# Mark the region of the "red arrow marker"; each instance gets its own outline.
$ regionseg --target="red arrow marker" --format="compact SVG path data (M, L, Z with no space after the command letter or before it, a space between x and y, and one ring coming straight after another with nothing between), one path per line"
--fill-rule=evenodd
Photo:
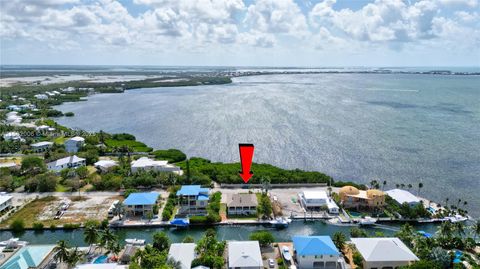
M247 183L253 175L253 172L251 171L251 167L254 151L254 145L252 144L239 144L240 157L241 165L242 170L239 173L244 182Z

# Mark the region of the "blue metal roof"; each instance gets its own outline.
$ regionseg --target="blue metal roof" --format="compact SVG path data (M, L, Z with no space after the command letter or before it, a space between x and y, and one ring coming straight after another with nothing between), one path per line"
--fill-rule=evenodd
M170 221L171 226L172 225L179 226L188 226L190 222L189 223L189 219L177 218Z
M319 255L340 255L338 250L329 236L293 236L293 242L294 248L298 255L306 256Z
M158 198L159 194L160 193L155 192L151 192L149 193L131 193L123 203L128 206L129 205L151 205L155 204Z
M188 196L196 196L200 194L201 193L208 193L208 188L201 188L201 186L199 185L183 185L179 191L177 191L176 195L179 196L179 195Z

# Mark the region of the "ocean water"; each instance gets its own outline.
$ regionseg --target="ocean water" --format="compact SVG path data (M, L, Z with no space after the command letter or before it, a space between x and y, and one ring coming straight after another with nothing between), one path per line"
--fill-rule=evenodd
M394 188L397 183L411 184L416 187L420 181L425 185L420 194L430 197L443 204L446 197L453 201L460 199L468 201L468 208L473 215L480 215L480 106L480 77L402 74L305 74L301 75L268 75L236 78L233 84L190 87L143 89L131 90L121 94L102 94L89 97L88 101L62 104L58 109L75 113L75 117L59 119L59 123L84 130L132 133L140 140L157 149L178 148L192 156L201 156L215 161L230 162L239 160L238 143L253 143L255 147L254 161L274 164L280 167L322 171L339 180L351 180L365 183L374 179L387 182L387 188Z

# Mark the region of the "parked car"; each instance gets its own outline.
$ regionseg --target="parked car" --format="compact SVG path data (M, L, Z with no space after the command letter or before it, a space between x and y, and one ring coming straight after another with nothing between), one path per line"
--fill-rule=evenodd
M269 268L274 268L275 267L275 263L273 259L268 259L268 262Z

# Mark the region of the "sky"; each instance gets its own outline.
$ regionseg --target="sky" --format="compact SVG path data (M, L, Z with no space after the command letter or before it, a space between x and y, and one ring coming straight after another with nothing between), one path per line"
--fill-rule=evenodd
M207 66L444 66L480 66L480 0L310 0L57 0L0 0L0 64L126 65L184 65Z

